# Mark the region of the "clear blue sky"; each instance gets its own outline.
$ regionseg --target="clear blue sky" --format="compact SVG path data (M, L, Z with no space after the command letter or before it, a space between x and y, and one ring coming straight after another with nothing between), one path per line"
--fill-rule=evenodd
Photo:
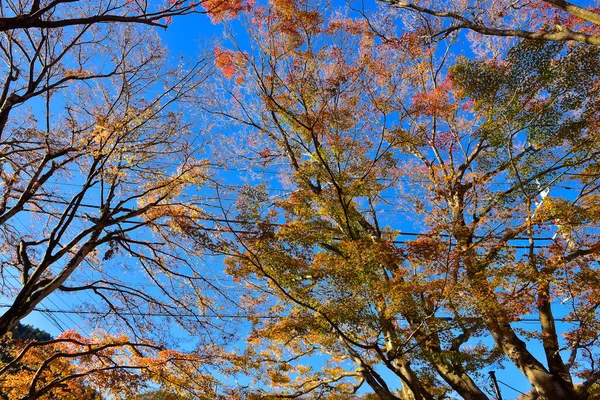
M222 35L222 26L213 24L206 15L191 15L175 19L166 31L159 28L159 33L170 52L176 64L180 56L185 60L193 61L200 54L204 52L211 52L215 43ZM43 329L54 335L60 333L59 327L55 325L56 321L49 321L48 318L56 318L59 325L69 328L76 328L76 325L82 323L77 315L63 315L57 314L52 317L35 312L21 321ZM511 363L507 361L505 370L497 370L496 374L499 380L508 384L523 392L527 392L530 388L526 379L513 367ZM54 296L42 303L44 307L53 309L70 307L69 301L59 296ZM504 400L515 398L520 394L500 384ZM541 347L533 349L540 360L544 360L542 348ZM520 323L521 328L526 329L536 322ZM487 376L488 371L481 371ZM402 229L403 225L397 228Z

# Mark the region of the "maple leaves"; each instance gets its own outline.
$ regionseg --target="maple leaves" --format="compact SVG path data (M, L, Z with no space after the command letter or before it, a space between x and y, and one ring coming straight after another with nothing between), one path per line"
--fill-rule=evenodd
M123 335L117 336L98 334L88 338L74 331L66 331L56 338L41 342L13 340L9 334L3 338L2 344L9 361L0 370L0 390L11 399L28 399L60 397L66 399L95 399L104 396L120 399L131 398L152 383L160 385L166 392L184 399L192 395L208 398L214 395L215 381L211 376L202 372L198 366L211 362L218 352L209 357L169 350L163 350L150 343L136 342Z
M203 8L206 9L213 23L221 22L235 17L240 13L244 11L250 11L254 4L254 0L228 0L224 1L220 0L206 0L201 3Z
M236 81L237 84L243 83L243 78L244 66L246 62L247 55L240 52L234 52L230 50L224 50L218 47L214 49L214 59L215 64L226 78L229 79L237 76Z
M451 101L450 92L452 89L452 82L448 79L428 92L419 92L414 95L412 106L416 114L426 116L438 116L442 118L449 118L455 110L456 104Z
M146 2L125 0L102 12L86 1L70 2L74 11L61 14L61 0L45 5L36 1L17 18L1 18L6 78L0 100L1 165L0 244L7 259L0 272L21 281L10 289L15 295L0 318L1 334L55 293L90 293L94 311L129 334L84 336L72 331L44 343L6 341L11 357L0 369L1 386L14 398L96 396L92 388L115 398L132 396L151 383L180 398L229 398L322 396L348 398L363 388L384 399L429 399L450 396L487 400L479 372L509 362L521 371L531 385L530 398L586 398L594 395L598 385L598 244L599 60L598 48L564 41L597 43L597 13L562 2L501 2L472 6L456 1L446 11L418 3L395 2L397 15L344 7L338 12L309 0L274 0L264 5L242 0L193 2L170 0L153 13ZM165 25L173 16L206 12L215 24L248 13L243 39L238 28L227 30L232 41L216 46L210 59L223 78L201 76L209 61L169 68L164 48L142 25ZM454 34L462 28L483 34L539 39L534 42L501 41L458 58L453 41L473 38ZM228 293L207 277L195 258L204 252L225 257L226 270L242 294ZM209 162L203 158L195 116L207 111L208 125L236 139L216 143ZM177 352L165 329L201 334L193 352ZM209 168L216 158L230 169L240 165L253 173L238 177L233 185ZM53 113L29 116L21 105L41 95ZM249 382L247 387L216 389L217 380L226 374ZM223 315L229 309L241 310L249 325L235 323L235 336ZM519 322L534 315L540 326L524 328ZM568 329L557 326L559 313L563 322L579 322ZM538 355L522 339L540 344ZM36 222L22 230L19 217ZM236 339L247 332L246 348ZM248 183L236 192L240 179Z
M577 319L578 308L595 309L588 296L598 288L588 274L597 268L598 236L594 230L597 145L589 139L597 136L597 48L552 42L522 42L508 50L508 40L493 59L456 57L449 42L436 43L445 33L427 17L404 32L388 18L351 18L332 16L312 3L277 1L270 10L256 9L259 18L248 29L256 44L239 73L243 78L243 86L230 81L207 109L243 125L250 148L236 150L262 168L276 169L286 190L269 199L264 188L256 188L262 195L238 198L231 241L226 241L228 273L261 289L248 307L278 318L254 321L246 356L255 362L260 382L272 386L274 396L284 390L291 395L333 393L342 396L365 384L381 398L427 398L454 392L466 398L487 399L476 373L501 361L514 363L532 384L531 397L582 396L597 383L587 370L588 383L577 388L571 381L578 367L560 360L558 348L570 348L573 358L582 357L573 332L556 326L554 305L563 294L578 292L566 320ZM332 365L309 377L311 356L326 353ZM532 314L540 317L540 329L520 329L519 320ZM524 345L520 335L539 341L545 352L540 358ZM553 190L562 183L580 192L573 197ZM504 11L494 8L488 12L502 18L513 11L509 5ZM397 379L383 379L373 368L384 368ZM268 378L258 364L268 361L274 372ZM591 340L588 328L580 326L580 334ZM412 224L414 232L402 233L402 226ZM597 326L591 317L582 325ZM584 291L572 290L575 280ZM556 237L539 242L550 232ZM222 65L234 64L224 57Z

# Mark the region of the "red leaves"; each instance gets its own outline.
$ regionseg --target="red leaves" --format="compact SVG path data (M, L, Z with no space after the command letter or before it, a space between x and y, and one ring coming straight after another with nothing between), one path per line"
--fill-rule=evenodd
M430 262L436 260L443 251L446 245L447 244L442 243L439 238L435 237L422 236L410 241L406 246L407 253L412 260L417 261Z
M250 11L254 5L254 0L205 0L202 4L207 11L213 23L221 22L236 17L241 11Z
M244 53L231 51L232 50L224 50L218 47L216 47L214 51L215 60L215 64L221 71L225 77L229 79L241 73L242 70L245 64L245 57ZM241 82L236 79L236 83L241 83Z
M419 92L413 96L413 109L419 114L423 116L435 116L446 117L451 115L456 109L456 104L451 101L452 83L450 79L446 79L432 90Z
M365 34L368 30L368 26L366 22L362 20L344 19L338 19L330 22L327 28L327 34L331 34L338 31L352 35L360 35Z
M15 360L5 366L0 377L0 392L7 394L11 398L18 398L30 396L34 398L44 398L49 392L49 398L59 398L67 400L96 399L100 393L110 398L133 398L147 387L150 382L161 387L164 391L176 395L172 398L181 398L181 394L201 393L210 395L214 387L214 378L200 370L200 366L207 365L217 358L222 362L230 356L219 348L206 347L202 353L184 353L171 349L161 350L159 346L146 342L134 342L124 335L97 334L88 338L73 330L64 331L57 339L44 342L23 342L5 337L0 341L0 351L4 357Z

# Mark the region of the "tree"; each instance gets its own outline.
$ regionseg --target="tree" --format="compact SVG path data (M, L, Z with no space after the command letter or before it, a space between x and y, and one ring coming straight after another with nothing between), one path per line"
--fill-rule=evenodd
M82 314L95 316L104 326L113 324L131 340L104 344L116 353L138 351L137 358L154 355L174 345L172 327L204 332L190 346L197 345L199 355L214 354L207 326L218 329L219 322L207 322L216 301L204 297L201 290L208 284L190 259L195 253L181 233L201 213L199 193L191 189L202 186L207 174L202 148L204 138L195 129L185 102L201 81L211 74L211 65L201 58L191 64L171 62L152 27L165 25L171 17L197 12L234 12L240 4L223 3L224 10L196 10L197 2L169 1L162 9L144 1L106 1L4 1L0 7L0 55L3 59L0 98L0 236L2 295L9 303L0 314L0 338L4 338L23 318L37 309L44 309L42 301L59 293ZM81 348L96 342L60 339L27 347L32 362L41 365L42 377L31 376L30 388L18 395L31 398L43 394L46 388L59 390L66 382L47 379L55 371L75 371L70 362L75 356L84 359L88 355ZM63 351L64 346L81 346L63 358L53 356L55 350ZM14 360L3 367L0 379L9 379ZM120 365L117 356L112 367L127 375L128 365ZM198 372L212 368L207 356L203 357ZM98 371L94 366L85 373L87 379ZM80 372L68 373L77 382Z
M0 360L4 366L13 360L16 349L20 352L26 342L40 342L53 340L52 336L48 333L28 325L24 325L19 323L9 334L3 338L0 349ZM14 396L16 391L23 390L20 386L29 382L24 382L23 375L31 375L31 365L26 365L17 361L13 361L11 366L12 372L11 377L4 376L0 381L0 397L3 399L9 399L8 395ZM96 399L100 398L98 393L77 382L71 382L66 386L69 388L63 395L63 397L74 396L81 399ZM73 369L70 363L63 364L58 371L66 374Z
M0 316L0 334L4 334L54 290L111 290L112 282L101 279L87 287L68 287L65 282L84 261L94 262L94 254L107 245L103 257L107 262L121 247L130 250L139 244L133 240L128 243L128 233L148 226L155 221L142 219L158 208L167 209L172 206L172 198L191 182L198 183L201 179L203 162L192 159L189 144L184 138L188 126L176 114L168 109L175 99L183 97L202 67L202 63L182 75L166 71L159 65L163 53L159 46L149 47L148 36L133 37L134 31L127 28L118 32L119 42L112 44L116 64L105 66L110 71L97 73L78 66L77 72L82 78L106 76L102 86L80 86L46 98L45 126L41 127L34 117L23 113L10 120L3 131L3 188L0 220L3 226L3 243L8 259L4 261L4 271L15 270L21 281L12 306ZM153 99L140 97L145 93L149 95L150 86L162 80L166 90ZM89 51L101 53L99 48L109 44L85 38L84 45L91 43ZM61 187L60 180L73 178L75 190ZM52 101L65 102L64 112L52 111ZM65 71L68 65L55 63L55 67ZM154 173L148 173L151 166L162 169ZM22 229L23 220L35 222ZM150 241L145 247L158 251Z
M598 230L598 83L600 54L595 46L567 45L559 41L521 42L497 59L470 59L454 57L452 43L424 41L419 29L404 30L388 17L350 18L347 8L337 14L308 0L279 1L255 8L247 31L252 47L244 48L236 40L215 50L215 63L224 72L214 91L201 100L205 108L228 123L238 122L237 140L245 141L245 149L235 148L245 167L251 159L258 177L237 191L235 205L222 198L221 237L213 240L212 249L227 255L228 272L256 292L244 301L256 314L241 370L255 374L257 392L268 397L349 396L365 383L381 399L436 399L456 393L467 399L489 399L482 384L482 371L508 362L516 366L532 385L527 399L591 398L597 387L598 316ZM524 317L538 320L537 326L523 326ZM539 344L544 353L533 353L527 343ZM279 181L260 175L260 171L275 172ZM569 325L558 325L557 313Z
M2 344L4 348L12 357L12 361L4 365L0 371L0 391L11 399L101 399L100 393L113 398L130 398L151 382L167 388L178 398L213 398L213 379L209 377L199 377L198 365L205 361L197 356L171 351L162 351L152 344L131 342L126 336L114 337L103 335L87 338L73 331L67 331L55 339L43 341L23 341L18 339L5 337Z
M555 41L573 41L600 46L600 37L597 30L600 25L600 15L597 9L589 7L588 8L565 1L559 0L527 1L497 2L480 2L473 6L466 2L449 2L442 5L430 1L420 2L410 2L394 0L382 0L393 8L404 10L420 15L423 19L432 18L438 21L430 26L427 35L433 38L438 37L444 37L456 31L463 30L469 30L486 36L516 37L532 40Z
M10 31L34 28L61 28L71 26L82 26L109 23L130 23L166 27L166 22L173 17L200 12L196 8L203 2L198 2L183 0L168 0L163 7L152 6L149 1L138 1L124 0L112 3L96 5L80 0L54 0L50 1L34 0L30 2L22 2L10 3L3 7L0 19L0 31Z
M0 31L5 33L2 44L2 54L5 64L2 68L5 77L2 88L0 115L0 131L4 131L9 115L14 108L33 98L61 88L74 81L87 81L114 75L116 71L105 70L100 73L85 72L86 66L92 64L89 54L77 54L82 50L88 50L99 45L103 39L102 34L116 34L114 26L121 24L141 24L166 27L166 23L174 16L194 13L199 3L177 0L169 1L165 7L153 9L146 1L136 1L124 0L98 5L88 1L74 0L59 0L47 1L36 0L29 2L11 2L1 7L0 14Z
M36 341L46 341L52 339L51 335L45 331L41 330L30 325L25 325L18 323L10 332L12 341L25 341L29 340ZM12 359L7 351L8 344L6 341L1 348L0 346L0 362L3 364L9 363Z

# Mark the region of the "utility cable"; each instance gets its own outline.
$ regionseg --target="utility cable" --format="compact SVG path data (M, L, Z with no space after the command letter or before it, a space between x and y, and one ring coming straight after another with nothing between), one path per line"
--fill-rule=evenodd
M527 395L527 394L507 384L499 380L497 380L497 382L502 384L507 387L523 395Z

